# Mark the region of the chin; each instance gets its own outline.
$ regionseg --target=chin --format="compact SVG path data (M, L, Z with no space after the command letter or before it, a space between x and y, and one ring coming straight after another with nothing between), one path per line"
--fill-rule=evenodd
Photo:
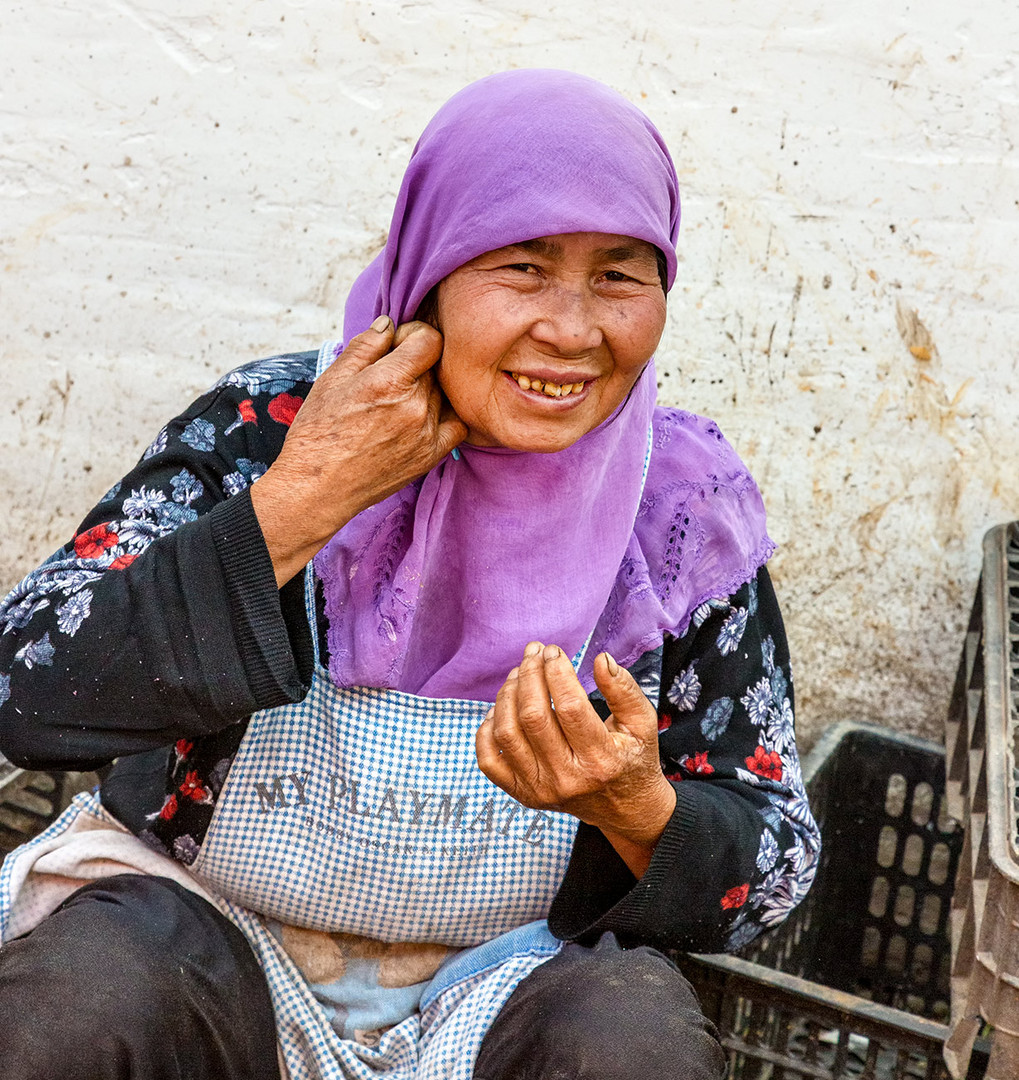
M494 434L469 434L466 442L473 445L489 447L496 447L521 452L545 454L556 453L573 445L584 433L564 432L535 432L525 433L515 432L501 437Z

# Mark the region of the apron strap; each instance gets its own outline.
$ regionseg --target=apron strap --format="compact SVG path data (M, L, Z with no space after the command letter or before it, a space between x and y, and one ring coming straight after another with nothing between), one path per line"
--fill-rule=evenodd
M316 368L316 379L324 373L324 372L332 363L342 350L342 342L326 340L322 343L318 354Z
M309 562L305 568L304 575L304 592L306 612L311 633L313 648L314 668L317 669L320 665L320 646L317 613L315 599L315 578L313 562Z

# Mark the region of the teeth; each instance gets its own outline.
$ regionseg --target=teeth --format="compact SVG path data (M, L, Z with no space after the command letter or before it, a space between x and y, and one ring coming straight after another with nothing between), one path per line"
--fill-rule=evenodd
M584 382L560 385L550 382L545 382L514 373L510 373L515 380L522 389L542 393L547 396L555 398L581 393L585 386Z

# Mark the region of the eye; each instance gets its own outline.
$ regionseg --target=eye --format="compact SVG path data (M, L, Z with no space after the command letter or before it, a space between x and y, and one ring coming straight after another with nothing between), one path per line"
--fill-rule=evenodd
M504 268L511 270L518 271L524 273L536 273L538 268L534 264L526 263L513 263L508 265Z
M605 280L612 282L622 282L636 280L619 270L610 270L605 273Z

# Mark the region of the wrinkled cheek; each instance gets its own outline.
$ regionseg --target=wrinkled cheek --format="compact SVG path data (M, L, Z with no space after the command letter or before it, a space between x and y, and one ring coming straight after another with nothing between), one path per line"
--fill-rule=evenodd
M466 440L469 444L481 446L494 446L499 444L490 433L499 426L499 419L505 411L493 384L489 381L483 386L466 387L456 381L451 381L449 391L444 390L448 401L459 417L468 426L468 434Z

